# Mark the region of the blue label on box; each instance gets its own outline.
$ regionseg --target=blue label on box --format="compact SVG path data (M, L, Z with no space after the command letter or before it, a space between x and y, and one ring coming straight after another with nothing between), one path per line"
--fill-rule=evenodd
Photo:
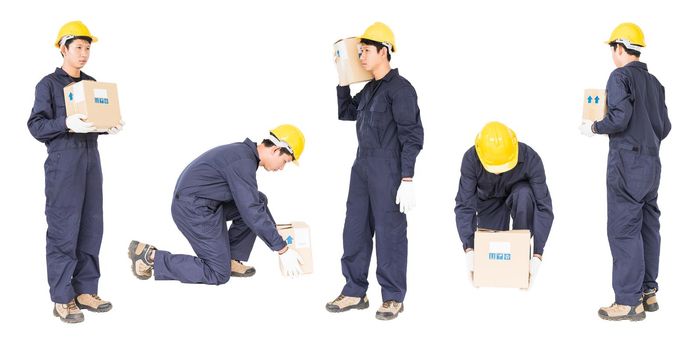
M100 104L109 104L109 99L107 98L99 98L95 97L94 102Z
M507 261L511 260L511 254L509 253L489 253L488 255L488 259L490 260L494 260Z

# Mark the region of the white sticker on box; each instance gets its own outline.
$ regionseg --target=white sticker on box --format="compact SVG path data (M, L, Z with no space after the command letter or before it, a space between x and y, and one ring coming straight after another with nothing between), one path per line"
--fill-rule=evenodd
M489 242L489 247L488 260L494 260L507 261L511 260L511 246L510 242Z
M85 100L85 97L84 84L80 83L77 83L73 85L72 91L73 97L72 101L73 103L77 103L81 102Z
M108 98L106 89L94 89L94 97L97 98Z
M346 46L344 41L339 41L335 46L336 52L336 56L343 60L347 59L348 57Z
M294 230L295 236L295 240L296 248L310 248L310 230L307 228L295 228Z

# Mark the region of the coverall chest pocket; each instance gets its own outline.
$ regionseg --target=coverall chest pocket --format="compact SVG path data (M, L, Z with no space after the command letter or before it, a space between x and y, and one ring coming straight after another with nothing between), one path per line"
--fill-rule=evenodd
M376 101L370 106L369 110L368 121L370 126L374 128L379 128L381 129L387 126L391 118L389 109L389 105L384 101Z

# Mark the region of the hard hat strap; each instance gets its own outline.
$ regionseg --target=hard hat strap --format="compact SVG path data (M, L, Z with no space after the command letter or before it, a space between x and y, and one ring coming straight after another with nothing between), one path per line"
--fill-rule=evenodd
M618 43L624 45L627 49L632 50L634 50L640 52L642 51L643 47L631 43L629 40L620 38L621 39L617 39L613 42Z
M75 38L75 36L73 35L66 35L62 37L59 44L59 47L64 46L67 41Z
M270 132L271 140L277 147L285 148L286 149L292 154L293 158L296 158L294 154L294 152L290 145L286 142L281 140L275 136L272 132Z

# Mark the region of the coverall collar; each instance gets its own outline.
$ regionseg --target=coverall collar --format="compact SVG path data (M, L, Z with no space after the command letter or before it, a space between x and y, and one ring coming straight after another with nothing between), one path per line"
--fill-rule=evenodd
M256 164L260 164L260 160L259 155L257 149L257 144L248 138L246 138L243 143L251 149L256 159Z
M633 61L624 66L626 67L635 68L643 69L641 70L648 71L646 63L644 63L640 61Z
M382 78L376 81L385 81L389 82L390 81L396 76L399 74L398 69L399 68L393 68L395 69L390 69L390 71Z
M66 77L64 78L72 79L73 77L71 76L65 71L60 67L57 67L54 73L61 77ZM82 72L82 69L80 72L80 78L84 79L86 76L86 74Z

